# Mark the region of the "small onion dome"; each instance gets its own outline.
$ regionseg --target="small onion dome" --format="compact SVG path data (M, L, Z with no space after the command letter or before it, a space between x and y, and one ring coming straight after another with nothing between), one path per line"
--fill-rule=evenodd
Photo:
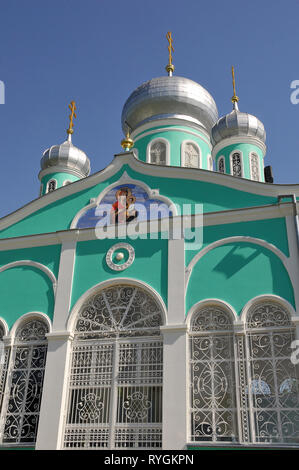
M129 97L124 105L122 113L122 127L125 135L129 126L131 132L141 125L159 119L163 119L176 118L191 122L204 128L210 133L212 127L218 119L218 113L216 104L213 98L208 91L199 84L187 78L176 76L162 76L164 77L155 78L140 85Z
M73 145L71 141L71 137L69 133L68 139L60 145L56 145L52 146L44 152L41 161L41 170L45 170L49 169L53 167L58 167L62 170L69 171L81 177L87 177L90 172L90 161L85 152Z
M212 141L214 146L224 139L236 136L245 136L254 137L265 143L266 139L266 132L263 123L256 117L250 114L239 111L237 103L234 103L234 108L232 112L220 118L214 126L211 133Z

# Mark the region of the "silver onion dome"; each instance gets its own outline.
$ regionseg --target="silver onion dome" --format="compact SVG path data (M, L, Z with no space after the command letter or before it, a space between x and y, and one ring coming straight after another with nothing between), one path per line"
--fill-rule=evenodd
M199 84L187 78L176 76L165 76L154 78L140 85L129 97L124 105L122 113L122 127L125 134L129 124L131 132L141 125L157 119L174 118L182 119L203 127L210 133L212 127L218 119L218 113L216 104L213 98L208 91Z
M71 141L71 136L69 135L67 140L61 144L52 146L44 152L41 161L41 170L45 170L54 167L59 167L64 170L69 170L75 173L79 176L84 177L88 176L90 172L90 161L85 152L73 145Z
M239 111L237 104L235 104L232 112L220 118L214 126L211 133L212 141L213 145L217 144L224 139L235 136L247 136L254 137L260 140L265 144L266 138L266 132L263 123L256 117L250 114Z

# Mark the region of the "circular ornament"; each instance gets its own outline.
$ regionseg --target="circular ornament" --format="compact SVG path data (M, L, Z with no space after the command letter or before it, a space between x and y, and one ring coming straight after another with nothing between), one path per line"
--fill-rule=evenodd
M108 251L106 255L106 262L109 268L115 271L121 271L127 269L133 262L135 258L135 252L134 248L130 245L126 243L119 243L112 246Z

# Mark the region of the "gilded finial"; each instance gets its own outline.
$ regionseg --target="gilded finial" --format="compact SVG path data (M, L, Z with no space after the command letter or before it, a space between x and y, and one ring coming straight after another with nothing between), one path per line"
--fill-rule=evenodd
M130 132L128 131L127 130L126 137L121 141L121 145L124 151L128 151L134 146L134 142L130 137Z
M232 65L232 75L233 91L233 97L231 99L234 105L234 109L238 109L238 105L237 104L239 100L239 98L236 94L235 83L235 77L234 68Z
M71 112L71 114L69 116L70 123L69 124L69 128L67 130L68 135L73 134L73 119L77 117L75 112L76 108L75 101L71 101L71 102L68 106Z
M169 62L167 66L166 67L166 71L167 71L169 76L172 76L172 72L173 73L175 68L173 64L172 63L172 52L174 52L174 49L172 43L173 43L172 34L171 32L167 32L166 37L169 44L168 46L169 58Z

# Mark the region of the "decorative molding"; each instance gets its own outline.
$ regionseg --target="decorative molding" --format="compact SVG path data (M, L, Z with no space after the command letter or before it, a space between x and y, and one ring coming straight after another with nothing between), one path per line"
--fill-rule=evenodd
M226 147L231 146L229 145L247 144L251 144L256 146L262 150L264 156L266 152L266 145L259 139L253 136L245 136L239 135L237 136L229 137L222 140L217 144L214 147L212 151L213 158L215 159L218 153Z
M165 304L162 298L158 292L152 287L148 284L136 279L132 278L122 277L110 279L101 282L93 286L84 293L77 301L73 307L70 313L67 324L67 331L73 332L75 327L75 323L79 310L86 300L97 292L107 287L123 284L139 287L143 289L153 296L160 306L163 316L163 324L166 325L168 324L167 317L167 309Z
M215 298L210 298L212 299L208 299L202 300L193 305L189 310L186 317L186 325L189 331L190 328L192 317L195 313L196 312L203 308L208 307L215 306L221 309L222 309L230 315L233 324L239 321L239 317L234 309L230 304L223 300Z
M104 169L90 176L74 182L70 185L65 186L32 201L10 214L2 218L0 222L0 231L8 227L41 209L68 196L81 192L106 180L114 175L120 170L123 165L128 165L131 169L144 175L169 179L175 178L185 180L201 181L218 185L253 194L270 197L277 197L281 194L288 194L293 193L299 198L299 185L292 185L268 184L261 182L257 182L247 179L233 177L230 175L213 172L207 170L186 168L170 166L162 166L154 165L143 162L135 157L133 152L124 152L126 153L117 154L112 162Z
M279 304L290 313L290 318L292 317L296 317L296 313L293 307L288 301L281 297L273 294L264 294L255 297L249 300L243 308L241 312L240 319L246 325L246 321L248 312L253 305L265 302L271 302Z
M48 316L45 314L41 312L37 312L33 311L34 312L29 312L25 314L24 314L16 320L7 336L9 338L14 339L16 333L18 329L22 324L31 320L38 319L45 322L46 323L48 327L49 333L51 333L52 329L52 325L50 320Z
M195 142L191 140L184 140L181 144L181 165L182 167L186 167L186 163L185 158L185 149L187 144L191 144L195 146L197 148L198 152L198 166L196 167L187 167L188 168L202 168L203 164L202 157L202 152L198 144L198 143Z
M170 141L165 138L161 137L157 137L149 142L146 149L146 162L152 165L154 164L160 166L169 166L171 162L170 155ZM151 147L158 142L164 143L165 145L165 153L166 151L165 160L165 165L161 165L157 164L151 162Z
M128 268L134 262L135 256L135 251L133 247L127 243L118 243L114 245L108 250L108 251L106 255L106 262L109 268L115 271L122 271ZM128 260L121 264L117 264L113 262L112 258L114 253L121 249L123 249L127 251L129 255Z
M40 263L30 260L18 260L20 261L15 261L7 264L5 265L0 268L0 273L5 271L5 270L21 266L28 266L36 268L44 272L49 278L52 281L54 293L56 292L57 280L55 276L51 270L46 266Z

